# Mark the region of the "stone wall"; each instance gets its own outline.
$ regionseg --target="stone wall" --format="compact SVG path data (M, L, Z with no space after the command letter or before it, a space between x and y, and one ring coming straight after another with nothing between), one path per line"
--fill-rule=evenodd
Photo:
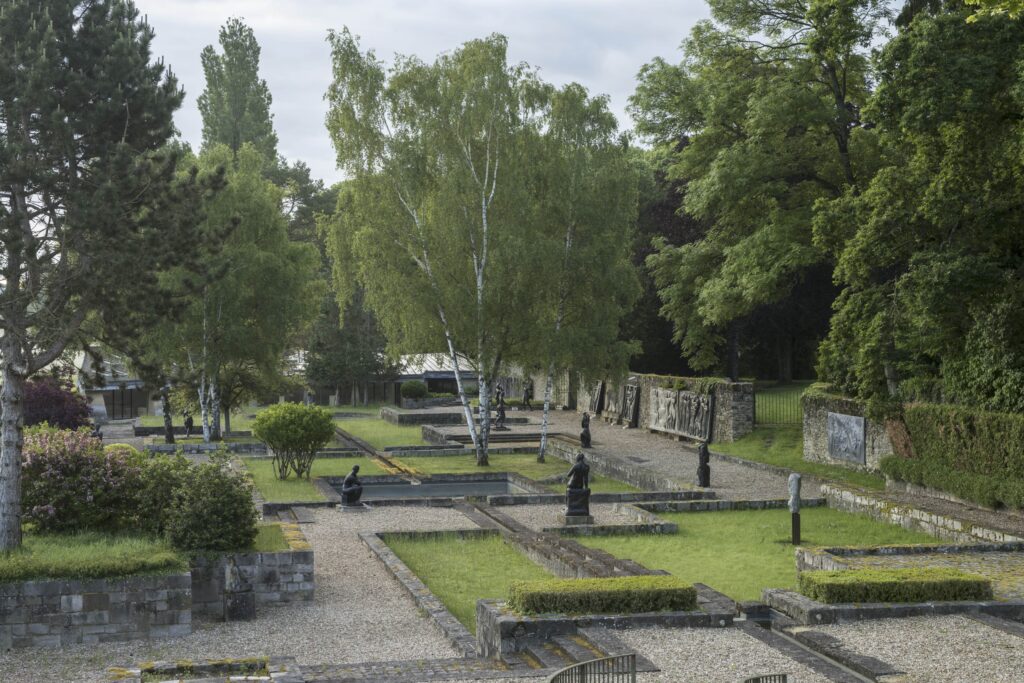
M282 529L290 547L288 551L252 553L237 553L209 558L200 556L193 559L191 578L192 609L198 614L220 619L224 617L224 594L225 570L231 558L235 561L242 581L254 590L257 606L312 600L315 588L313 551L296 524L282 524Z
M56 647L80 643L92 644L141 638L154 638L186 635L191 633L192 606L191 579L189 573L183 573L123 578L84 580L42 580L0 584L0 651L12 648L45 646Z
M840 465L853 469L878 470L881 458L893 454L893 449L887 434L884 422L865 417L864 409L858 402L845 398L810 394L802 398L803 418L803 460ZM849 460L829 457L827 418L829 412L855 416L864 417L865 423L864 447L865 457L865 465L859 465Z
M726 382L722 381L715 384L712 390L715 402L711 442L727 442L734 441L750 433L754 426L754 399L753 384L746 382ZM684 378L634 374L619 382L607 382L606 388L610 386L614 392L620 386L627 383L637 384L640 388L639 395L639 413L638 428L651 430L651 415L650 396L652 388L670 386L678 380L686 381ZM577 412L589 411L595 382L579 381L577 408ZM673 435L665 434L673 438L680 438Z

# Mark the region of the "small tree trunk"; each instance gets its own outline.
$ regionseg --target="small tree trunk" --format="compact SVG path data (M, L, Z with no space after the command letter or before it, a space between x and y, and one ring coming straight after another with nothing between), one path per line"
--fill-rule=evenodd
M17 549L22 543L21 524L21 491L20 472L23 442L23 399L26 376L16 368L21 365L21 350L8 329L4 338L2 378L3 384L0 388L0 405L2 409L0 420L0 441L0 537L0 552Z
M219 387L215 380L210 382L210 393L209 400L211 405L212 415L211 420L212 424L211 435L211 439L215 441L220 441L222 437L220 419L220 404Z
M358 388L356 382L352 382L350 395L352 407L358 406Z
M200 408L202 423L203 438L204 442L209 443L212 435L210 421L210 400L204 371L198 390Z
M230 406L225 405L222 403L221 409L224 416L225 436L231 432L231 411Z
M552 395L554 372L554 361L552 360L549 364L545 385L544 401L541 431L541 438L537 461L540 462L545 462L545 457L548 438L549 420L550 407Z
M476 464L479 466L489 466L488 451L488 441L490 425L490 387L480 374L478 377L479 392L480 414L481 421L479 435L479 444L476 450Z
M170 392L170 386L166 382L161 388L160 394L161 396L161 403L163 415L164 432L165 444L175 444L173 424L171 411Z

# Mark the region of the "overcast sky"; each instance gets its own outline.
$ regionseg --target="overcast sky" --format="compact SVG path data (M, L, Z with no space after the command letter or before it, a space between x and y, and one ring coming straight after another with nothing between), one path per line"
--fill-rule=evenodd
M201 48L217 42L218 28L231 16L241 17L253 29L262 49L260 70L273 95L272 113L279 140L279 152L290 160L304 160L315 174L329 184L341 179L324 122L326 108L323 97L331 78L329 49L325 41L327 29L347 27L361 38L361 46L389 62L394 53L414 54L430 62L440 52L451 50L465 41L497 32L509 37L510 60L538 66L543 79L558 85L577 80L593 93L608 93L622 129L633 126L624 110L640 67L657 55L677 61L679 44L696 22L709 14L704 0L363 0L135 0L141 14L147 15L156 35L153 51L171 66L188 95L175 120L184 138L197 149L201 141L201 122L195 101L205 85L199 59Z

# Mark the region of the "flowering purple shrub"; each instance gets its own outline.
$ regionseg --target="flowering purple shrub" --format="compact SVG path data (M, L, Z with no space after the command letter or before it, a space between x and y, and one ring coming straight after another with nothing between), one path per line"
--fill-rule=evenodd
M90 436L88 429L68 430L42 425L26 430L22 466L22 503L25 520L35 524L38 530L55 532L88 530L114 532L132 528L138 516L142 486L143 460L135 449L111 449L105 452L100 441Z
M86 398L71 391L70 375L65 374L41 376L26 383L24 394L24 418L26 426L45 423L66 429L75 429L89 424L90 410Z

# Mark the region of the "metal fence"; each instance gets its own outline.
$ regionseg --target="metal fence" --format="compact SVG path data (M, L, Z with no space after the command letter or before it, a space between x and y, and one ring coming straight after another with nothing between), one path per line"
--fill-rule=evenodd
M769 674L745 679L742 683L787 683L788 679L788 674Z
M796 425L802 423L802 407L800 398L805 385L791 385L759 390L755 390L755 424L762 425L776 425L791 424Z
M627 654L582 662L565 668L557 672L549 679L549 683L636 683L636 654Z

